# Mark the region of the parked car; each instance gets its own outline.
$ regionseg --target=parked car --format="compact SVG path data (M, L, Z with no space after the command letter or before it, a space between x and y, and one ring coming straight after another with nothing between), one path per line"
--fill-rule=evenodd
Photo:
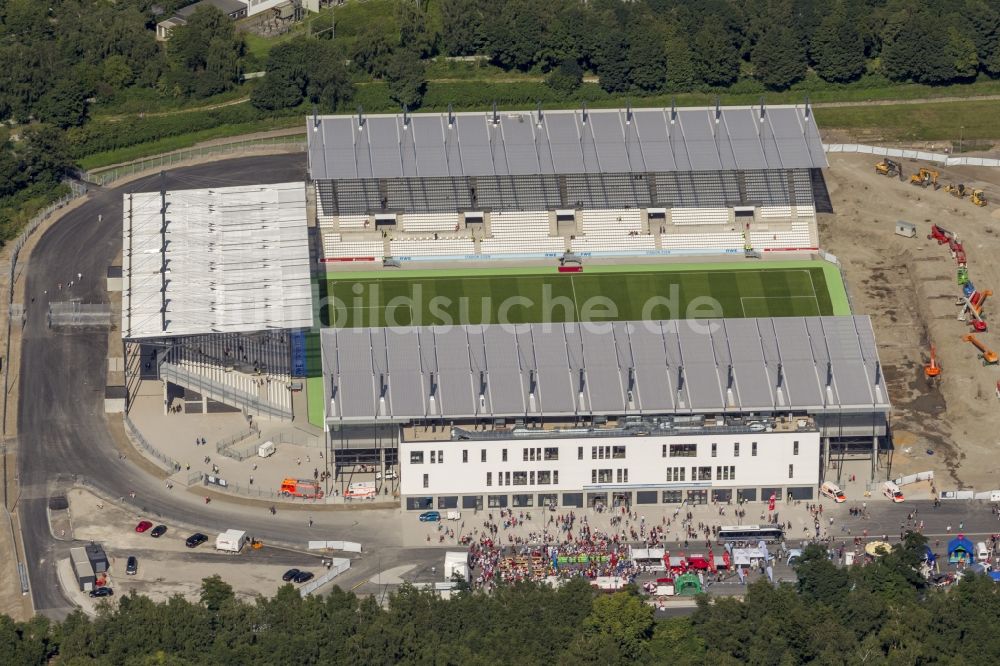
M300 571L293 579L295 583L300 584L307 582L313 578L314 574L308 571Z
M167 531L167 527L164 525L158 525L150 532L150 536L155 538L159 538L161 536Z
M136 525L135 530L136 533L143 533L150 529L153 525L151 521L146 520L142 520Z
M127 562L125 571L126 575L135 575L137 572L137 568L138 564L136 556L128 556Z
M439 511L427 511L420 514L419 519L420 522L439 522L441 519L441 515Z
M189 548L194 548L207 541L208 537L201 533L196 533L186 538L185 545Z
M89 591L89 597L96 598L113 596L114 593L112 588L106 587L98 587Z
M395 469L388 469L384 474L384 480L394 480L398 478ZM377 471L375 475L376 480L383 480L383 471Z
M282 581L289 582L296 578L301 572L300 570L293 568L285 572L282 576Z

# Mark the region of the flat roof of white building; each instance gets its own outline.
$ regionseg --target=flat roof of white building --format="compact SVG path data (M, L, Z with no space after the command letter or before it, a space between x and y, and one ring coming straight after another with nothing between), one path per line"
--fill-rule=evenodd
M128 339L312 327L313 319L305 193L304 183L292 183L168 191L165 195L166 208L158 191L123 195L123 279L122 336Z
M587 417L596 415L789 412L828 413L888 413L890 406L869 316L845 316L613 322L338 329L324 329L321 335L328 420L369 422L436 418L473 419L532 417Z

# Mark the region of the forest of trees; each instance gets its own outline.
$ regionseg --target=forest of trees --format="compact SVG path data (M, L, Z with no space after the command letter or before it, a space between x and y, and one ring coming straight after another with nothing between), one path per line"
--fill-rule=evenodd
M302 598L289 584L272 597L248 603L236 599L231 588L216 577L205 579L197 604L177 597L160 604L138 596L122 597L116 610L106 606L94 620L77 611L59 624L39 618L20 624L0 615L0 661L25 666L50 663L157 664L393 664L397 663L593 665L634 664L714 665L815 663L826 666L849 664L994 664L1000 661L1000 587L987 577L969 575L947 591L929 588L916 570L923 553L924 537L913 535L874 564L843 569L832 564L820 547L809 547L797 567L798 583L774 587L763 580L748 587L745 599L701 598L692 616L655 621L653 610L633 591L601 595L579 578L558 589L528 583L500 589L491 595L462 591L448 602L409 587L390 597L385 610L372 598L360 599L335 587L326 595Z

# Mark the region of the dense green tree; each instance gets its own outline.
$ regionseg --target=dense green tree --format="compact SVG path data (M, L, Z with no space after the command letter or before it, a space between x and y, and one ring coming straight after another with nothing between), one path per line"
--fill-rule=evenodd
M770 89L779 90L787 88L805 76L807 67L804 48L795 33L785 25L777 24L768 28L754 48L752 56L754 76Z
M648 36L652 38L640 39L633 39L628 52L628 66L631 82L643 92L654 92L662 89L666 83L668 63L666 47L664 42L656 36Z
M338 46L329 40L300 37L281 43L270 52L266 67L267 73L264 79L251 93L251 103L258 108L272 110L297 106L306 98L322 107L324 111L334 111L353 96L354 89Z
M686 38L677 31L673 29L666 39L665 44L667 59L667 72L666 85L670 91L689 91L695 82L696 77L692 51Z
M77 126L83 123L87 114L87 93L77 80L61 79L39 100L36 106L36 114L41 121L51 123L62 128Z
M400 105L412 110L419 107L427 84L426 67L416 54L400 48L392 57L389 62L386 74L390 98Z
M280 72L270 72L264 78L251 92L250 101L257 108L268 110L274 110L298 106L303 100L303 91L301 86L294 77L286 76Z
M853 80L860 76L865 70L865 58L864 41L853 18L840 6L822 21L812 37L810 51L815 71L825 80L842 83Z
M543 24L540 5L532 0L509 0L501 4L499 11L492 9L487 21L487 48L492 61L505 68L527 70L535 64L537 55L543 42Z
M600 87L608 92L623 92L631 86L630 51L626 34L621 30L613 30L605 33L595 53L595 64L598 70Z
M829 560L823 547L814 544L807 547L796 565L797 586L800 593L811 599L831 605L835 605L842 601L850 586L850 580L843 569L835 565Z
M933 84L944 84L955 76L954 52L950 52L948 41L942 34L940 22L930 11L907 12L892 28L892 36L883 47L881 62L883 72L890 78L896 80L912 80L920 83Z
M356 43L352 58L353 64L376 78L381 78L385 76L394 47L390 42L384 31L377 26L369 26Z
M398 22L400 27L399 46L415 54L420 58L432 55L434 48L435 36L427 25L427 16L420 2L400 2L397 6Z
M710 86L728 86L737 80L739 74L740 56L728 35L714 26L705 25L695 34L692 57L697 79Z
M545 81L548 86L561 95L567 96L571 95L579 88L582 83L583 71L576 60L565 60L548 74Z
M442 31L441 35L442 49L448 56L462 56L475 55L480 53L485 40L484 14L482 7L482 0L442 0L441 6L442 22Z
M584 633L596 636L610 638L627 660L639 660L646 656L646 643L652 635L653 625L653 609L636 595L621 593L598 597L593 601L590 615L584 621Z
M240 61L246 49L242 36L236 32L232 21L220 11L212 6L201 6L189 16L186 24L173 29L167 50L171 66L171 72L166 83L169 93L183 95L206 96L227 90L238 82L240 75Z

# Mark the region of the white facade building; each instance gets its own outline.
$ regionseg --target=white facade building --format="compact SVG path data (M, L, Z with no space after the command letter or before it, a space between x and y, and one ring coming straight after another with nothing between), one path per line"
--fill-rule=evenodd
M482 439L400 442L400 494L407 499L408 508L455 508L556 505L579 506L620 504L701 503L734 499L765 500L773 493L782 498L797 489L809 489L808 498L819 484L820 436L811 423L802 428L789 427L787 432L731 432L645 436Z
M247 5L247 16L253 16L259 13L287 3L289 0L242 0L243 3Z

